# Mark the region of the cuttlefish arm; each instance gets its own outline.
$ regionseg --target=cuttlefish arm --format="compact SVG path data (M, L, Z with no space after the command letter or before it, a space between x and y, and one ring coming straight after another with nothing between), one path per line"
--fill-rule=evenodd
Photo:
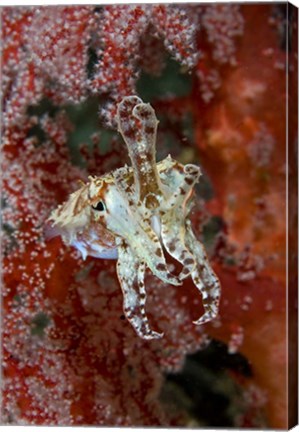
M201 294L204 308L204 314L198 320L193 323L197 324L202 324L211 320L216 317L218 313L221 287L218 279L210 266L206 253L203 246L195 237L192 230L190 221L186 221L182 215L182 211L178 208L167 214L162 220L162 237L166 250L184 266L179 277L181 280L190 275L195 285Z
M194 324L202 324L211 320L217 316L219 307L221 287L219 281L210 265L205 251L203 246L196 238L193 233L190 220L187 217L189 200L192 190L200 175L200 168L194 165L185 165L181 174L181 182L176 186L176 190L170 198L164 203L164 212L161 218L162 225L161 232L162 241L168 253L180 262L183 266L182 272L179 276L181 280L191 274L194 283L202 295L204 309L204 313Z
M139 336L144 339L157 339L163 337L163 333L154 332L150 327L149 322L145 312L146 294L145 286L144 285L145 263L138 258L134 253L134 252L124 240L118 249L117 272L123 294L123 308L125 315Z
M145 221L140 224L141 229L139 230L139 234L130 239L131 245L135 253L141 260L145 260L147 266L152 272L156 276L161 280L167 283L174 285L181 285L181 280L176 276L170 273L166 261L161 243L158 237L150 225Z
M185 241L185 223L188 211L187 204L191 196L194 185L198 180L201 173L199 167L190 164L183 167L183 171L180 175L181 180L173 194L170 197L163 205L161 215L161 235L163 243L168 253L181 263L183 267L182 271L179 277L182 279L190 275L196 266L194 255L188 248Z
M146 208L157 208L160 203L160 197L164 197L161 188L161 184L156 164L156 135L158 122L153 108L148 104L143 103L141 99L136 96L130 96L123 99L119 105L117 113L118 129L122 136L128 148L130 158L132 162L136 195L136 201L142 202Z
M192 230L190 220L186 220L186 244L189 250L192 251L196 261L196 266L191 274L194 283L201 293L204 307L204 314L197 320L193 322L198 325L203 324L215 318L218 314L220 299L221 288L220 283L209 262L204 247L196 238Z

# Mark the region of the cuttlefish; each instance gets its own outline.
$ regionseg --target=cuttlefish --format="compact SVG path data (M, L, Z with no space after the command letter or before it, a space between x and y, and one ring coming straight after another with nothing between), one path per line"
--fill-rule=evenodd
M154 109L135 95L124 98L118 105L117 114L118 129L127 146L132 166L125 166L99 177L89 177L87 182L71 195L66 202L53 211L49 219L52 225L58 227L63 242L76 248L81 252L84 259L88 256L103 258L117 259L117 274L123 294L123 304L124 314L139 336L144 339L162 338L163 334L152 330L145 311L146 297L146 290L144 279L146 269L150 270L154 275L167 284L177 286L182 284L184 279L190 277L201 294L205 313L194 324L198 325L206 323L216 317L218 313L220 294L220 283L210 264L203 246L193 233L189 216L193 198L193 189L201 174L199 166L191 164L184 165L168 156L157 164L155 152L157 127L158 123ZM166 261L164 250L182 265L179 275L172 274Z

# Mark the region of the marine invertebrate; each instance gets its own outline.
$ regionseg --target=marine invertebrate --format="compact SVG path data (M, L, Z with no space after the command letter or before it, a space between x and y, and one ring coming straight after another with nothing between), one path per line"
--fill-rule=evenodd
M194 324L203 324L217 316L220 297L220 284L209 263L203 246L194 236L188 217L194 184L199 180L200 168L190 163L184 166L169 156L156 165L155 148L157 121L153 108L134 95L123 99L118 108L117 117L118 127L127 145L132 163L132 167L125 166L101 177L90 177L89 181L70 196L69 200L52 213L50 217L54 225L61 229L61 234L64 241L80 250L84 258L89 255L99 258L118 258L117 271L124 297L124 312L139 336L146 339L160 338L164 335L151 330L145 311L146 292L144 278L146 268L163 281L177 286L189 275L203 296L204 313ZM181 263L183 267L179 276L172 275L167 267L163 246L171 256Z

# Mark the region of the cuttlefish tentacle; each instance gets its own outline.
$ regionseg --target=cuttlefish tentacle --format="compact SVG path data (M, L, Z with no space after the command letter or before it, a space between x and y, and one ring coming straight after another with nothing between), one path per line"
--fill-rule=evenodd
M187 277L195 268L196 264L193 251L188 249L185 240L185 220L188 213L188 210L186 205L190 197L193 188L201 173L199 167L189 164L184 167L184 171L181 183L177 190L166 202L164 207L168 211L162 212L161 221L161 234L164 245L169 254L179 261L183 266L182 273L178 276L181 280Z
M155 152L156 135L158 122L153 109L150 105L142 102L142 100L135 96L131 96L124 99L118 106L117 116L118 120L118 129L127 145L134 172L136 195L136 199L144 204L146 208L157 208L163 196L159 175L157 170Z
M203 324L213 319L217 316L219 307L221 287L218 279L210 265L204 248L196 238L192 230L189 219L186 223L186 243L188 247L193 253L196 258L196 268L191 272L191 276L197 288L198 288L202 295L204 310L204 314L197 320L193 322L198 325Z
M146 294L144 283L145 263L139 259L124 241L123 241L118 250L119 254L117 265L117 271L118 277L121 282L121 287L123 294L123 308L125 315L139 336L144 339L155 339L163 337L163 333L159 333L151 330L148 319L145 312Z

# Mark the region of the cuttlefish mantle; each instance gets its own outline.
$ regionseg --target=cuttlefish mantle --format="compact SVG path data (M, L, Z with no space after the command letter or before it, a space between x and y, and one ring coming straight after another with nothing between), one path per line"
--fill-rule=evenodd
M216 317L218 313L220 294L220 283L209 262L203 246L193 233L189 217L189 210L191 206L194 186L198 181L201 174L199 166L191 164L183 165L169 156L156 164L155 149L157 127L158 123L153 108L134 95L124 98L118 106L117 115L118 130L121 134L127 146L132 166L125 166L100 177L89 177L89 181L71 195L66 202L53 211L49 219L54 227L57 227L64 242L77 248L84 258L89 255L98 258L108 258L117 259L117 273L123 294L123 306L125 315L139 336L144 339L161 338L163 334L152 330L145 312L146 292L144 277L147 268L157 277L164 282L173 285L181 285L184 279L190 277L201 294L205 313L194 323L198 325L206 323ZM173 275L168 267L162 247L183 266L180 275Z

